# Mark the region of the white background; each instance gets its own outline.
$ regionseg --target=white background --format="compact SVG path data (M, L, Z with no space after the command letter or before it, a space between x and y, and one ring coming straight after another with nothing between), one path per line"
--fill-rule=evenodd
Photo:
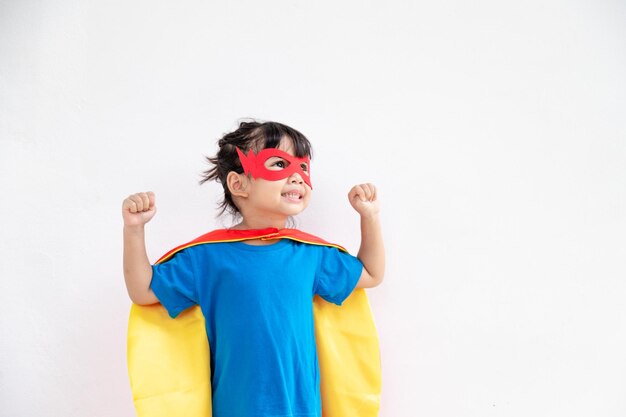
M286 123L307 135L314 145L312 204L298 220L298 227L358 251L358 218L345 197L351 185L373 181L380 191L388 264L384 285L368 291L380 335L384 383L381 417L626 416L626 252L626 5L617 1L418 1L412 2L302 1L4 1L0 3L0 414L4 416L129 417L134 415L125 362L126 326L130 303L122 277L121 201L130 193L149 189L157 193L158 214L147 227L147 247L152 261L172 247L230 221L215 218L219 184L197 185L205 156L216 152L216 141L246 116Z

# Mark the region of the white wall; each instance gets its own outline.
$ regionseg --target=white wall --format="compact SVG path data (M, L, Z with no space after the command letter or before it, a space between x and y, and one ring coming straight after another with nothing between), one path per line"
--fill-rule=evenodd
M385 283L369 292L380 335L384 376L382 417L423 416L626 416L625 234L626 230L626 5L617 1L437 2L275 1L11 1L0 2L0 324L0 412L1 416L129 417L134 415L125 362L125 335L129 304L121 271L121 200L130 193L148 189L156 191L159 212L148 228L148 249L152 260L173 246L228 222L214 219L218 185L197 186L204 156L216 151L216 140L245 116L281 121L303 131L314 144L315 199L299 221L299 227L345 245L354 253L358 248L358 219L344 196L353 184L370 180L379 186L389 263Z

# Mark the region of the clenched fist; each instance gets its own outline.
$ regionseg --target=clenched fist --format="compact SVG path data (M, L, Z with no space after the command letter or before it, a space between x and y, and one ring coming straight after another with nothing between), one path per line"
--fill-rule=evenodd
M155 194L150 191L146 192L142 192L131 195L125 199L124 199L122 207L122 214L125 226L142 226L151 220L156 213L155 198Z
M370 183L355 185L350 191L348 195L349 202L356 211L363 217L371 217L375 216L379 213L380 209L379 201L377 195L376 187Z

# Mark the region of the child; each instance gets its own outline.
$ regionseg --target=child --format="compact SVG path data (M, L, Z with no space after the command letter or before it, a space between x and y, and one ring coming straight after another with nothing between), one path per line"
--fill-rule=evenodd
M237 130L226 135L220 141L217 156L208 159L214 166L206 172L203 181L216 180L223 185L224 197L221 209L241 216L241 221L230 229L217 231L220 237L211 244L190 244L179 250L165 262L151 265L145 252L144 226L156 214L155 195L151 192L133 194L123 201L124 235L124 274L129 296L138 305L162 304L173 318L191 306L199 305L206 321L206 331L210 347L212 398L212 412L215 417L263 417L268 416L321 417L320 380L311 303L314 295L340 306L355 288L368 288L378 286L383 278L385 258L379 219L379 202L373 184L355 185L348 194L349 202L361 217L361 245L357 258L314 236L285 227L288 219L306 209L312 194L312 185L310 164L311 146L306 137L296 130L280 123L242 122Z

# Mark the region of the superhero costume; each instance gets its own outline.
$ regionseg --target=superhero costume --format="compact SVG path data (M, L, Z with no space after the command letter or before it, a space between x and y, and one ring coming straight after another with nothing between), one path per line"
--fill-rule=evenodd
M138 417L169 416L211 416L211 397L209 351L202 313L197 306L183 312L176 320L171 320L162 305L146 306L132 305L129 325L128 348L129 370ZM325 417L377 416L380 398L380 360L376 333L365 291L357 288L339 307L329 303L316 296L313 301L315 321L315 334L321 377L322 408ZM210 243L239 241L259 238L264 240L291 239L305 244L330 246L346 251L341 246L328 243L314 236L292 229L279 230L270 228L259 230L217 230L176 248L164 255L157 263L163 263L182 250L192 246Z

